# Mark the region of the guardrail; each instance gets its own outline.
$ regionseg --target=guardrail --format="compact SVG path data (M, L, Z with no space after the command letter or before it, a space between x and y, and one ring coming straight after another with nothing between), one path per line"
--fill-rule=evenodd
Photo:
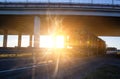
M30 9L35 8L33 9L37 8L41 8L44 9L48 8L51 9L49 8L54 9L52 8L56 9L54 8L58 9L56 8L65 9L79 9L79 8L83 9L81 8L88 9L86 8L91 9L89 8L94 9L107 9L120 10L120 5L111 5L105 4L107 5L103 4L105 5L99 4L82 4L78 3L74 4L62 3L0 3L0 7L1 9L10 8L15 8L13 9L18 8L24 9L22 8L26 9L24 8L32 8Z
M0 0L0 3L62 3L75 4L75 3L80 4L95 4L108 5L120 5L120 0Z

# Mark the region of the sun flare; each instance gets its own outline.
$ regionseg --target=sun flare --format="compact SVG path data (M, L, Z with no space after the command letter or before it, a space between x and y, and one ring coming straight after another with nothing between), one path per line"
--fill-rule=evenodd
M52 36L49 35L45 36L41 36L40 41L40 47L47 48L64 48L64 36Z

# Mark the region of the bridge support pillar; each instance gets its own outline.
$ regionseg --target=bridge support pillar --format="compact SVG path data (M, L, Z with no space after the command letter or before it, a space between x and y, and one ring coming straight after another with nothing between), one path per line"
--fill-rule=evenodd
M18 47L21 47L21 36L22 36L20 32L18 35Z
M32 33L30 36L29 42L29 46L32 47Z
M7 47L7 38L8 30L4 30L4 34L3 43L3 47Z
M40 17L39 16L35 16L34 19L34 46L35 48L39 48L40 36Z
M65 42L64 47L67 48L68 42L67 36L64 36L64 40Z

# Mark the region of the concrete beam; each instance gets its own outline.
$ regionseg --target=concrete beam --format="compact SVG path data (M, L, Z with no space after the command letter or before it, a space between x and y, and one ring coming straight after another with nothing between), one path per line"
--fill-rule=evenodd
M45 10L37 10L39 11L33 10L35 11L31 10L0 10L0 15L46 15L46 13L49 13L51 15L81 15L96 16L105 16L116 17L120 17L120 11L104 11L106 10L100 11L95 10L97 11L93 10L92 10L90 11L91 10L86 11L88 10L85 11L79 10L80 11L76 10L71 11L69 10L53 10L55 11L52 10L48 12Z

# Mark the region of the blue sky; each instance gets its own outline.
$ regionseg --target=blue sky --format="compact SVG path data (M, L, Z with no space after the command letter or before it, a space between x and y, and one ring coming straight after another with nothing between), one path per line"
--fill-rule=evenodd
M95 4L112 4L112 2L115 4L120 4L120 0L0 0L0 2L57 2L55 3L60 2L67 2L67 3L71 1L71 2L76 3L89 3L93 2Z
M111 37L107 36L105 37L99 37L102 39L106 42L108 48L109 47L115 47L119 49L120 49L120 37Z

